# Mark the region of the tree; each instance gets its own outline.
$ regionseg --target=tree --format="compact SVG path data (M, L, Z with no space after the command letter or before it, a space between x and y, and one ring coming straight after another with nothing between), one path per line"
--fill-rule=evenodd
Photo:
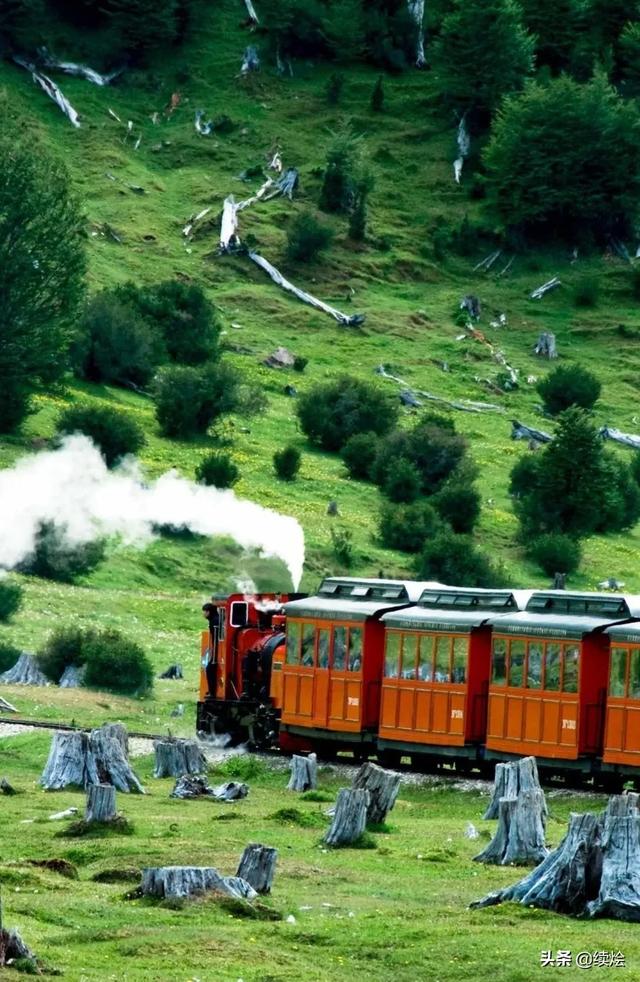
M556 415L573 405L586 409L591 409L601 394L601 384L594 374L578 365L570 366L559 365L536 384L536 389L543 401L544 410L552 415Z
M332 230L319 222L311 212L301 212L294 219L287 232L287 257L294 262L307 262L316 258L318 254L329 246L333 238Z
M364 432L356 434L348 439L342 448L341 455L350 477L362 480L370 480L372 468L378 451L378 435L372 432Z
M354 134L350 127L344 124L332 137L327 150L326 162L320 194L319 205L321 210L331 213L349 213L354 205L356 188L363 175L364 164L363 157L362 139Z
M426 541L441 531L443 527L441 521L432 505L423 499L407 504L398 504L386 502L382 506L379 519L379 530L381 539L385 547L416 554L422 549Z
M458 535L446 530L438 533L431 539L426 542L416 562L416 573L418 578L424 580L434 580L444 584L461 586L495 588L504 584L504 574L495 567L484 553L478 550L470 536Z
M623 100L601 74L586 84L579 84L567 76L561 76L545 85L532 82L522 94L508 98L498 114L484 155L489 201L506 226L518 227L532 234L556 235L573 243L585 233L602 239L608 235L621 235L635 225L640 197L640 115L635 104Z
M0 42L4 42L8 48L31 53L42 42L41 27L45 18L45 8L43 0L4 0L0 5Z
M223 415L233 411L237 407L239 386L237 375L233 368L223 362L200 367L182 366L167 366L160 371L153 386L157 420L164 436L187 438L199 433L205 433L210 426Z
M148 53L170 46L182 37L190 5L189 1L181 3L180 0L106 0L105 8L122 50L135 58L142 60Z
M523 12L524 25L535 39L536 47L536 60L538 65L547 65L553 72L557 73L570 67L579 33L587 26L585 22L585 8L582 0L520 0Z
M440 517L450 525L455 533L468 533L472 532L480 516L481 508L481 502L480 495L474 483L475 471L463 466L456 470L437 493L432 497L432 503Z
M62 164L31 136L26 140L3 124L0 128L0 315L0 432L13 432L27 415L31 394L48 388L60 379L67 367L72 324L84 291L85 251L81 236L81 214L71 193L69 178ZM0 113L5 116L9 107L0 104Z
M392 396L371 384L343 374L334 381L316 385L300 396L297 406L297 413L302 430L311 442L331 451L338 452L354 434L371 432L379 435L387 433L395 424L398 417L398 404Z
M240 478L240 470L228 453L217 451L207 454L197 465L195 474L197 482L220 489L232 488Z
M215 309L200 286L175 280L166 280L138 290L132 283L122 295L130 295L132 305L138 305L143 315L163 338L169 357L179 363L193 365L216 360L219 355L219 344L220 326Z
M394 460L393 466L387 469L381 489L385 495L391 502L400 503L409 503L415 501L421 493L422 487L422 479L420 471L410 459L400 457Z
M458 112L466 112L475 126L484 127L506 93L519 92L533 69L535 40L523 26L521 8L515 0L455 0L454 10L445 17L440 34L433 47L433 64L437 87L443 100Z
M420 491L428 495L436 492L462 462L467 450L467 442L464 437L456 432L452 421L437 414L427 412L410 431L394 429L380 443L372 472L373 480L384 490L388 480L401 461L409 461L416 469L420 477Z
M301 455L299 450L291 444L278 451L273 454L273 462L276 475L282 480L293 481L296 477L301 465Z
M59 417L57 428L58 434L65 435L79 432L89 437L101 452L108 467L112 467L126 455L135 454L145 445L146 440L143 429L130 414L109 406L73 406L65 410Z
M0 622L7 622L18 611L22 603L23 595L23 590L19 583L13 580L4 577L0 579Z
M553 576L557 573L568 574L575 572L579 567L582 555L582 551L579 541L567 535L560 533L547 533L531 541L527 546L527 553L540 568L549 576Z

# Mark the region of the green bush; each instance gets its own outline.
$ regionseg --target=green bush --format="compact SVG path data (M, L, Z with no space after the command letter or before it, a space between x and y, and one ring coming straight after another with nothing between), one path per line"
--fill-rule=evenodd
M385 496L391 501L397 503L409 503L415 501L420 494L422 484L421 475L415 464L410 460L401 457L394 461L394 466L387 469L381 489Z
M318 254L329 246L333 238L333 233L331 229L319 222L311 212L301 212L294 219L287 232L287 257L294 262L307 262L316 258Z
M7 622L19 609L23 599L23 590L19 583L5 577L0 578L0 622Z
M481 498L479 492L471 480L465 477L454 474L432 498L432 503L440 517L451 526L454 532L463 534L472 532L478 522L481 511Z
M385 502L380 510L379 529L381 539L385 547L411 553L419 553L427 540L433 538L442 528L442 523L434 508L428 501L421 500L408 504L397 504Z
M206 455L197 466L195 472L196 480L200 483L220 489L232 488L240 478L240 470L233 461L229 454L219 451L215 451Z
M63 532L54 523L42 522L36 535L34 551L17 566L20 572L59 582L72 583L79 577L93 571L103 559L105 554L105 544L100 540L77 544L72 544L66 540Z
M18 661L22 653L21 649L7 642L0 642L0 674L10 670Z
M232 411L238 405L239 389L237 375L233 368L223 362L218 364L208 364L202 367L180 366L167 366L160 371L155 381L154 392L156 415L161 431L165 436L183 438L206 432L211 425L223 415Z
M370 480L372 468L376 459L378 448L378 435L372 432L356 433L346 441L341 451L341 456L349 474L353 478L363 480Z
M89 437L101 452L108 467L112 467L128 454L136 454L146 443L144 431L131 415L109 406L74 406L63 411L58 420L57 427L58 434L63 435L82 433Z
M83 647L86 666L84 683L87 687L101 689L121 694L143 696L148 695L153 687L153 668L147 656L142 648L116 630L108 629L87 639Z
M282 480L290 481L294 480L297 475L301 465L301 455L299 449L289 445L274 453L273 458L274 469L277 476Z
M417 560L416 571L418 578L424 580L434 580L447 585L494 588L503 585L504 578L502 572L492 564L488 557L476 547L471 537L463 535L457 535L450 531L442 531L426 542Z
M549 373L537 383L536 389L543 401L545 411L555 416L574 405L586 409L591 409L599 397L601 390L601 385L598 379L589 371L578 365L573 366L559 366Z
M570 574L578 569L582 556L582 552L579 542L575 539L567 535L559 533L549 533L532 540L527 546L527 555L548 575L554 577L555 573Z
M352 208L355 188L361 175L362 165L362 142L347 125L343 125L338 132L334 134L328 148L325 168L319 200L319 209L331 213L348 213Z
M50 633L37 655L37 660L42 671L53 683L58 683L65 669L71 665L79 666L84 664L86 660L86 649L88 642L96 637L94 630L73 627L62 627Z
M183 283L179 280L167 280L140 290L137 301L143 314L162 336L169 356L174 361L182 364L193 365L216 360L219 354L219 344L220 326L215 309L199 285Z
M302 430L311 442L331 451L339 451L354 434L371 432L381 436L394 427L398 417L398 403L392 396L372 384L344 375L333 381L315 385L298 399L297 412Z
M382 489L401 461L410 461L420 474L422 493L431 494L438 490L451 474L463 463L467 450L467 440L456 432L452 421L437 414L426 413L411 430L394 430L380 441L377 457L372 472L373 479Z
M351 531L341 526L331 526L330 533L334 558L343 566L347 569L351 567L354 559L353 536Z

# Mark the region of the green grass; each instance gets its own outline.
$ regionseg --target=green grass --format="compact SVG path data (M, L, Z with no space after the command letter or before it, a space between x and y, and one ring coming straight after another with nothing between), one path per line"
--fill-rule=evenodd
M485 867L471 861L482 846L464 836L469 820L483 832L495 826L480 820L487 801L476 791L462 792L442 783L420 788L403 786L385 834L367 833L377 848L328 850L321 845L326 806L285 791L286 773L266 768L250 781L250 796L232 808L209 801L170 800L171 780L153 780L151 758L138 758L134 765L149 792L148 796L118 795L118 808L134 826L134 835L76 840L56 837L61 823L48 821L48 815L72 805L84 808L81 792L42 793L36 785L47 755L49 737L40 733L2 740L2 772L26 793L2 801L2 847L0 873L6 926L15 926L48 966L75 980L136 980L199 979L203 982L332 982L366 977L374 982L416 982L524 982L537 977L542 950L623 950L628 967L616 970L616 979L637 978L640 946L635 926L605 921L587 922L511 905L469 912L468 903L524 875L524 869ZM260 842L278 847L279 857L273 891L258 919L246 919L245 911L204 899L178 906L124 898L135 885L135 871L147 865L214 865L226 874L232 873L247 842ZM567 796L553 799L547 840L554 846L562 837L569 812L600 809L603 799ZM28 860L63 859L77 871L78 878L28 864ZM323 769L319 786L334 797L343 778ZM282 810L307 816L307 823L284 820ZM593 969L589 978L608 979L607 969ZM215 821L233 814L236 821Z

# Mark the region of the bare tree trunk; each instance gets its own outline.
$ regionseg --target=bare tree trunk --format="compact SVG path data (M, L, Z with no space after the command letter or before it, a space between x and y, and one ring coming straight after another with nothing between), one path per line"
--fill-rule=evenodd
M517 797L502 797L499 802L499 823L494 837L485 850L475 857L476 861L501 865L516 864L520 865L539 864L546 856L544 821L544 796L541 790L529 789L520 791Z
M258 894L266 894L270 893L273 881L278 854L277 849L257 844L249 844L244 851L239 864L236 876L248 882Z
M223 877L215 868L203 867L174 866L166 867L144 868L142 874L141 891L143 895L163 899L188 897L208 892L216 892L239 899L253 900L257 897L257 893L250 884L238 877Z
M553 441L553 436L542 431L527 426L516 420L512 420L512 428L511 439L516 440L526 439L537 444L545 444Z
M365 831L367 819L367 808L369 801L369 793L364 789L339 789L338 796L331 826L323 841L332 846L348 845L358 840Z
M621 444L632 447L634 449L640 449L640 436L626 433L614 427L603 426L599 431L600 436L604 439L608 439Z
M179 777L185 774L197 774L205 772L207 768L206 760L196 740L171 739L154 741L155 761L154 777L161 778L170 776Z
M416 43L416 66L422 68L426 63L424 47L424 33L423 29L425 0L407 0L409 11L416 25L417 32Z
M561 285L561 281L556 277L554 277L534 290L530 294L530 299L538 300L545 296L549 292L555 289Z
M106 784L100 784L96 785L90 785L87 792L87 798L85 815L84 819L85 823L97 822L106 822L113 821L116 817L116 790L112 785Z
M379 824L385 821L387 814L393 809L400 787L401 775L395 772L387 770L371 762L365 762L360 768L352 784L352 789L365 789L369 794L369 802L367 808L367 822L374 824Z
M518 760L504 763L497 763L495 770L494 788L491 801L485 812L483 819L488 820L498 818L499 814L499 803L502 798L516 798L521 791L526 790L542 791L539 780L536 761L534 757L529 756ZM548 812L543 794L543 816L546 821Z
M291 776L286 790L300 792L304 792L308 790L317 788L317 758L316 754L312 753L307 758L299 755L293 755L291 762Z

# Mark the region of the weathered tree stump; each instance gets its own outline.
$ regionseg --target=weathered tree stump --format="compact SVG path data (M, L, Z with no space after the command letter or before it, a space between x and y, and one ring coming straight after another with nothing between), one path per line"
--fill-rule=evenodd
M333 846L349 845L358 840L363 834L366 828L369 793L366 789L339 789L338 796L331 826L324 839L327 844Z
M62 688L76 688L81 686L84 678L85 670L85 666L67 665L60 679L58 685Z
M217 800L226 801L232 801L242 799L248 796L249 788L246 784L238 782L227 782L214 788L213 789L213 795Z
M373 824L379 824L385 821L386 817L394 806L400 787L401 775L370 762L364 762L360 768L352 784L352 789L365 789L369 794L369 802L367 808L367 822Z
M183 799L192 799L200 797L214 796L214 790L208 785L203 777L195 775L183 775L178 778L172 791L169 797Z
M558 847L553 851L526 877L511 887L488 895L483 899L472 904L472 908L486 907L508 901L518 902L525 906L538 907L562 913L578 915L584 912L586 904L597 896L601 874L600 827L597 816L590 814L571 814L567 833Z
M236 876L248 882L258 894L266 894L270 893L273 881L278 854L277 849L257 844L248 844L244 851L239 864Z
M53 736L48 760L41 778L41 784L47 790L59 790L70 785L86 788L95 784L113 784L119 791L145 793L128 760L127 746L128 742L126 728L120 724L106 724L90 733L77 731L58 731Z
M317 788L317 757L314 752L306 757L299 755L293 755L290 766L291 770L291 776L287 786L287 790L299 792L304 792L308 790Z
M545 843L544 796L541 790L528 789L521 790L516 798L501 798L499 804L499 822L494 838L481 853L474 857L475 861L500 865L516 864L520 865L539 864L547 854Z
M154 777L161 778L170 776L177 777L187 774L197 774L206 772L207 766L205 757L197 741L172 738L154 741L155 761Z
M496 764L495 772L494 787L491 801L483 817L486 820L499 818L499 803L502 798L517 798L520 791L529 790L542 791L539 781L537 766L535 758L530 756L514 761ZM549 814L543 794L543 815L545 820Z
M87 791L87 798L85 815L84 819L85 823L113 821L117 817L116 806L116 789L111 784L99 784L95 785L90 785Z
M168 667L159 677L161 679L183 679L183 672L181 664L175 664Z
M607 917L632 922L640 922L640 816L638 812L638 794L611 797L604 817L602 837L602 873L599 892L596 899L587 904L587 911L591 917Z
M17 931L3 929L0 922L0 968L4 967L17 959L25 959L37 965L37 958L33 951L27 946Z
M0 792L7 796L13 796L19 793L10 783L5 777L0 780Z
M40 669L35 658L24 651L20 656L18 660L12 668L0 675L0 683L9 684L19 684L39 686L49 686L49 681Z
M554 334L550 332L541 332L537 341L534 347L534 353L541 357L545 357L549 359L554 359L558 357L556 345L556 339Z
M156 867L143 869L142 876L141 891L143 895L164 899L178 899L209 892L215 892L239 899L253 900L257 897L257 893L250 884L238 877L223 877L215 868L201 867L174 866L172 867Z

